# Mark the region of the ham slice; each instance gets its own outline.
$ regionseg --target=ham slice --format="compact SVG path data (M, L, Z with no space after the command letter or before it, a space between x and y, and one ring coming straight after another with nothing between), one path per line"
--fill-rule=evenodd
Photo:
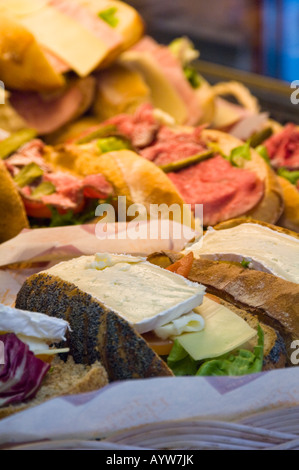
M22 117L29 127L36 129L40 135L46 135L56 131L63 126L82 115L90 106L94 97L95 87L95 83L92 77L78 80L60 95L51 97L38 94L34 92L27 92L15 91L11 93L10 100L11 104L18 114Z
M61 172L56 173L50 173L43 176L43 181L51 182L56 187L56 192L50 195L44 196L40 200L45 204L54 206L64 210L76 210L82 205L84 198L105 199L113 194L113 188L106 180L103 175L99 174L95 175L91 175L82 180L74 176Z
M299 129L292 123L288 123L282 131L272 136L264 142L271 160L271 164L276 168L285 167L290 170L299 170Z
M93 34L103 42L103 43L108 44L111 50L121 46L123 41L122 36L114 29L103 20L101 18L94 15L87 9L82 6L78 3L73 1L65 0L50 0L49 4L60 11L62 13L77 21L82 26Z
M165 77L177 92L185 104L188 112L188 118L185 124L190 125L196 125L203 115L198 97L196 93L186 78L180 63L167 46L158 44L155 40L148 36L144 36L136 45L132 47L132 50L146 54L148 54L155 60Z
M141 149L150 145L154 140L160 127L159 122L155 118L153 112L153 108L151 104L145 104L140 106L134 115L122 114L115 116L104 123L104 125L112 125L116 126L119 132L130 140L134 148Z
M231 166L229 162L220 156L215 157L192 166L175 173L169 173L169 177L174 184L186 203L191 205L194 211L195 204L203 204L203 222L204 226L212 226L222 221L241 216L247 213L257 205L263 196L264 192L264 185L253 172L235 167Z

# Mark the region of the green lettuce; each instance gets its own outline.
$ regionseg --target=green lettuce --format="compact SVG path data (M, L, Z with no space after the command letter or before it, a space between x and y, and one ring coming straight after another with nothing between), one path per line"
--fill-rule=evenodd
M98 14L98 16L112 27L115 28L118 26L119 22L119 20L116 15L117 15L118 11L116 7L110 7L103 11Z
M253 352L247 350L241 349L235 354L228 354L220 358L207 361L201 365L196 375L199 376L240 376L260 372L262 371L264 351L264 333L260 326L258 326L258 345L255 347Z
M185 350L180 344L178 340L175 340L172 350L167 359L167 363L169 367L173 372L175 376L240 376L260 372L262 371L264 352L264 334L262 328L258 324L258 343L253 352L242 348L234 353L229 353L218 358L205 361L195 361Z
M122 150L127 149L131 149L131 145L130 144L126 139L120 137L110 136L112 137L108 137L102 138L97 141L97 145L101 152L102 153L109 153L107 152Z
M285 168L279 168L277 172L279 176L280 176L286 179L294 185L296 185L299 180L299 171L290 171Z

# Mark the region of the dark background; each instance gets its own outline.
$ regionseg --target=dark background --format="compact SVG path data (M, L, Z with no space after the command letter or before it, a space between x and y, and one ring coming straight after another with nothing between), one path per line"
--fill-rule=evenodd
M188 36L200 52L199 68L203 75L212 83L226 79L241 79L259 99L264 109L270 110L272 116L283 123L292 120L299 123L299 105L290 104L291 92L290 83L295 80L299 80L299 0L138 0L125 0L139 11L145 20L147 33L163 44L167 44L177 37Z

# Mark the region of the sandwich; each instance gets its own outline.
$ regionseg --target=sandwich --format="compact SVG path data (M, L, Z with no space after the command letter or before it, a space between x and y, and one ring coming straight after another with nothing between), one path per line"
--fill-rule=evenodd
M69 395L91 391L101 388L108 383L107 374L101 364L96 363L92 366L76 365L70 355L65 362L58 355L69 354L69 349L64 346L66 332L69 328L68 323L58 318L52 318L43 314L24 311L2 305L0 305L0 343L1 347L0 362L0 420L10 415L41 403L56 396Z
M137 204L146 211L139 216L146 220L151 214L151 205L157 205L162 218L169 217L178 222L194 228L195 222L191 212L165 173L154 164L146 161L130 149L111 151L116 146L106 142L106 148L96 149L94 145L78 145L50 147L37 137L34 130L24 129L8 136L0 142L0 150L2 169L4 177L1 181L2 222L1 242L6 241L19 233L23 228L36 227L53 227L67 225L77 225L87 223L96 223L101 217L96 215L99 204L108 203L118 215L129 221L137 212ZM125 201L124 208L118 203L118 197L123 197ZM135 212L128 216L127 211L128 207L135 208ZM171 213L168 208L174 205L178 210ZM119 205L124 211L124 216L119 215ZM126 146L126 142L121 141L121 148ZM6 198L10 197L9 204L6 204ZM11 210L8 214L6 208ZM101 142L106 141L104 137Z
M166 259L153 256L151 261L157 260L158 264L162 262L166 266L175 262L183 256L192 256L193 261L187 277L194 282L199 282L206 286L207 292L248 311L255 315L257 319L275 328L284 338L290 363L292 348L292 342L297 340L299 335L298 300L299 269L298 258L299 243L297 233L267 224L263 224L246 218L227 222L207 231L201 240L191 244L180 254L167 254Z
M207 371L205 364L211 360L229 361L233 366L226 369L226 374L241 375L277 367L284 367L287 360L285 346L279 333L258 321L252 314L214 297L207 297L205 287L197 281L189 281L184 274L193 264L187 256L178 265L169 262L169 270L155 263L152 256L149 260L137 257L99 253L93 256L85 256L61 263L26 280L17 297L16 306L34 311L39 310L50 316L58 316L69 322L71 329L67 334L67 345L76 363L91 364L99 360L106 369L110 381L179 375L218 375Z
M292 123L288 123L263 142L263 145L266 149L270 164L274 168L278 175L279 181L283 191L283 195L285 204L285 208L281 217L278 223L282 226L294 231L299 232L299 129Z
M17 235L22 229L32 227L54 226L81 224L95 220L95 210L101 201L114 198L113 188L102 174L97 173L85 178L78 177L62 171L56 171L44 160L43 155L45 144L40 139L34 138L35 132L29 129L25 129L9 136L0 142L1 164L1 194L0 198L2 210L0 242L4 242Z
M74 146L87 143L94 146L97 153L101 153L103 146L128 146L143 158L139 160L139 169L149 166L149 162L164 172L167 178L185 203L190 205L194 214L196 205L203 204L203 226L212 226L225 220L245 215L270 223L276 223L283 211L283 199L281 187L274 172L260 155L246 143L224 132L206 129L202 126L195 127L174 125L168 120L168 116L155 109L149 104L142 104L134 114L120 114L83 133L71 142L54 148L54 152L50 150L45 157L52 165L60 169L71 169L81 176L95 172L103 158L88 158L88 165L85 165L86 159L77 151L74 157ZM146 188L154 188L155 184L150 175L142 181L147 181ZM138 185L139 178L137 173L135 183L135 173L129 177L132 183ZM166 194L161 202L168 202ZM105 131L107 132L103 140L100 136ZM110 172L110 178L114 177Z
M0 80L4 83L8 93L6 107L10 106L10 116L13 121L22 119L26 127L33 127L41 134L45 135L55 131L64 125L82 115L91 107L95 94L95 80L91 73L100 68L107 67L120 54L139 40L144 30L143 21L135 10L125 3L117 0L48 0L19 0L15 2L8 2L1 0L0 5L1 18L0 23ZM10 122L7 122L7 131L17 130L10 127Z

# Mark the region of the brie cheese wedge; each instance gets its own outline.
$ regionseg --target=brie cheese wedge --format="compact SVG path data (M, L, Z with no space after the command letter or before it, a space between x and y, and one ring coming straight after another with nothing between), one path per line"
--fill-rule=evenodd
M94 256L85 256L61 263L47 270L46 274L56 276L65 281L75 285L84 292L92 296L127 320L140 334L151 331L176 319L185 314L190 312L201 304L205 293L205 286L189 281L183 277L161 268L146 261L142 258L119 255L98 254Z
M246 262L250 268L270 273L276 276L291 282L299 283L299 239L258 224L249 223L245 223L235 227L223 230L215 230L210 228L199 242L192 245L185 250L185 253L193 252L196 258L209 259L216 261Z

